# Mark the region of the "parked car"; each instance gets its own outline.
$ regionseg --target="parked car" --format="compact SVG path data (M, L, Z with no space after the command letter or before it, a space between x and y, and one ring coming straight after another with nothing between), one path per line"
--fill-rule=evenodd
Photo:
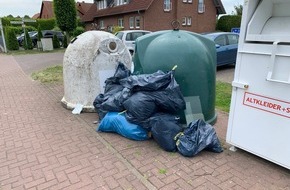
M151 33L151 31L141 30L123 30L125 31L120 31L115 34L119 39L121 39L128 49L132 55L134 54L135 46L135 41L138 37Z
M239 35L235 33L225 32L216 32L214 33L210 33L202 34L206 37L214 41L215 43L217 54L217 66L227 65L236 63L236 59L238 46Z
M52 37L56 34L61 45L62 45L64 38L64 36L62 32L60 31L46 30L42 30L43 39L44 38L54 38ZM28 32L32 41L34 47L35 46L37 45L37 41L38 35L37 31L31 31L33 32ZM20 46L23 46L24 38L24 33L23 33L18 37L17 38L18 42Z
M17 40L19 44L19 46L23 46L24 44L24 33L21 34L21 35L17 37ZM37 33L37 31L32 31L28 32L28 33L30 37L31 39L33 35Z

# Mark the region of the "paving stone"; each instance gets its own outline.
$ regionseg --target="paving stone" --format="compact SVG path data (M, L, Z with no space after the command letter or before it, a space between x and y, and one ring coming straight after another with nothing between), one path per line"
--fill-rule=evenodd
M56 190L61 189L136 189L140 190L171 189L290 189L290 171L275 164L239 149L236 153L228 150L229 146L225 141L228 117L227 113L219 112L217 122L214 126L221 141L225 148L223 153L217 154L204 151L192 158L186 158L177 153L170 153L162 150L154 140L142 141L133 141L116 134L95 132L96 126L93 122L98 119L96 113L82 113L78 115L72 115L70 110L63 109L60 102L63 95L63 84L59 83L53 84L42 84L37 81L32 81L28 74L34 69L29 67L29 72L21 70L23 68L22 57L31 56L31 61L35 55L12 56L0 54L0 189L35 189L39 190L46 189ZM53 53L40 54L47 60L56 55ZM35 69L40 69L40 65L34 63ZM43 68L49 66L43 64Z

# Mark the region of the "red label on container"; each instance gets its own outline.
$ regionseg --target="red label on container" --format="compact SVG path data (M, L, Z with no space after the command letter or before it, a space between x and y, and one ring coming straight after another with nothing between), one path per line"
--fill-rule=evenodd
M247 92L245 92L244 96L243 105L251 107L268 112L285 117L290 118L290 102L288 102L272 98L255 94Z

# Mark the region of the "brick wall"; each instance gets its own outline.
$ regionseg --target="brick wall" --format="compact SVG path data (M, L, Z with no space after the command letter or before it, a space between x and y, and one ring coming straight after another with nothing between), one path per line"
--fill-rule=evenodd
M149 9L144 12L138 12L114 16L99 18L97 20L98 25L100 20L104 20L105 27L110 26L118 26L118 18L124 18L124 29L129 31L129 18L139 16L140 18L140 29L149 30L151 31L168 30L172 29L171 22L177 19L180 23L180 29L199 33L204 32L210 32L215 31L216 21L216 9L212 0L205 0L205 13L198 13L198 1L194 0L190 3L184 3L183 0L172 0L172 10L168 11L164 11L164 0L155 0L151 5ZM191 17L191 25L182 25L182 21L183 17ZM85 29L92 28L91 24L87 24ZM136 29L135 27L130 29Z

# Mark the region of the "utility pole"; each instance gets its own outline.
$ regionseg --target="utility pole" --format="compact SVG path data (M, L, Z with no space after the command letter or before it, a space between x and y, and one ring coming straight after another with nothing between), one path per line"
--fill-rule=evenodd
M3 42L4 50L5 53L7 53L7 51L5 39L4 32L3 31L2 18L0 18L0 29Z

